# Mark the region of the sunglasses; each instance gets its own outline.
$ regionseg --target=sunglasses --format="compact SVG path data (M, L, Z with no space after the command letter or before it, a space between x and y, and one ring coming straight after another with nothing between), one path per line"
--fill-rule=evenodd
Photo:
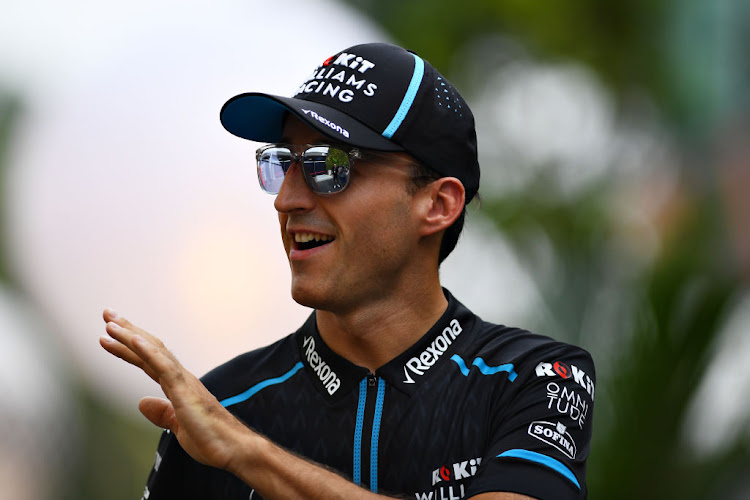
M268 193L275 194L279 192L285 176L294 161L299 161L304 178L307 184L314 193L323 195L338 193L344 190L349 184L351 167L353 160L364 158L363 154L357 149L345 150L335 146L327 145L305 145L303 151L299 154L292 150L290 145L280 144L270 144L258 149L256 155L258 179L263 190Z

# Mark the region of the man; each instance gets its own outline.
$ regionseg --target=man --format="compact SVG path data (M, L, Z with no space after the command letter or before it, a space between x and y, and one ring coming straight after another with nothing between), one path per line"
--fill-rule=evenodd
M231 99L222 109L221 120L227 130L243 138L273 143L257 150L258 177L263 189L275 194L282 238L291 269L293 299L316 310L297 332L268 347L241 355L198 380L183 368L159 340L107 309L104 313L108 335L100 340L105 350L141 368L162 386L167 399L143 398L139 409L153 423L165 429L144 499L377 498L381 495L432 500L471 498L486 500L586 498L585 464L589 451L594 390L594 366L586 351L517 329L485 323L440 287L438 265L454 247L463 223L465 204L477 194L479 177L473 116L460 95L428 62L401 48L386 44L367 44L350 47L321 63L292 99L249 92Z

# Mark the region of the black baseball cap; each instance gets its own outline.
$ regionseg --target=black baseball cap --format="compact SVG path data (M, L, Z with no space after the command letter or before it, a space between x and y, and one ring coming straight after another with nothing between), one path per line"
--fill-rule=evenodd
M353 46L337 53L322 62L299 88L292 98L254 92L241 94L225 102L220 114L221 123L229 132L242 138L262 142L280 142L285 113L289 112L334 141L365 149L384 151L405 151L430 168L442 175L456 177L464 184L467 204L478 191L480 172L477 156L476 134L473 115L459 92L434 67L414 53L392 44L370 43Z

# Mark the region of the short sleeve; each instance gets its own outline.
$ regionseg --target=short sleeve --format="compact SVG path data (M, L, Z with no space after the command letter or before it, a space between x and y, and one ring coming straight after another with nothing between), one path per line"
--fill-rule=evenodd
M156 500L183 497L183 483L181 478L185 477L185 469L189 466L188 457L179 445L176 438L168 431L163 431L157 449L154 464L149 476L143 495L142 500Z
M585 350L565 344L553 343L527 355L516 364L518 376L510 388L497 396L490 415L491 429L488 448L482 460L482 465L467 491L467 498L483 492L500 491L524 494L543 500L585 499L587 495L585 480L586 463L590 450L595 389L595 376L593 360Z
M203 500L216 498L229 499L245 499L250 498L262 500L260 496L254 493L252 488L227 471L204 465L196 461L185 452L174 435L168 431L164 431L159 442L154 465L151 471L141 500Z
M210 468L198 463L185 452L174 435L168 430L163 432L159 442L153 467L151 471L141 500L169 500L178 498L182 500L194 500L211 498L209 493L210 483Z

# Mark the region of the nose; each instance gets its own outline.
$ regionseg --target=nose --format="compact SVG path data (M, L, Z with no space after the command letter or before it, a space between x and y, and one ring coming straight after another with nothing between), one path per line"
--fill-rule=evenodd
M311 190L305 181L299 161L294 161L287 172L274 202L274 206L279 213L287 213L311 210L315 203L315 195Z

